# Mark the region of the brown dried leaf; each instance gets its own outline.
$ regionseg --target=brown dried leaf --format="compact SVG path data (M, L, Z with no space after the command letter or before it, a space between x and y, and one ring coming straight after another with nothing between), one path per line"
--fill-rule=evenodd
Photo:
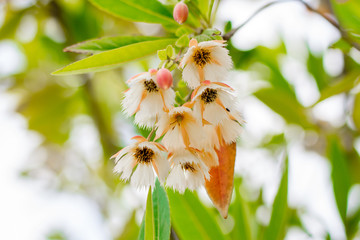
M231 143L233 144L221 146L217 153L219 160L219 165L211 168L210 172L210 181L206 181L205 186L208 194L214 205L226 220L228 214L228 210L230 203L233 189L234 171L234 167L236 152L236 143Z

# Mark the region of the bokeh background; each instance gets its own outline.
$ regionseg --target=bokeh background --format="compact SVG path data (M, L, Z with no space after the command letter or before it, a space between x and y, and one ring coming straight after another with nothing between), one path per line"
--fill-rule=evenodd
M147 191L135 189L119 180L112 172L111 155L128 144L131 136L145 133L122 115L120 103L126 80L137 73L157 66L159 62L155 56L127 64L114 70L91 74L59 77L49 75L55 70L85 56L80 54L62 52L65 47L87 39L115 35L162 35L166 34L160 25L122 21L98 10L85 0L2 0L0 6L0 239L23 240L59 239L68 240L85 240L136 239L144 210ZM242 137L238 140L235 168L235 195L240 196L250 227L258 238L270 220L272 205L280 183L285 156L289 158L288 205L285 239L360 239L359 225L360 213L360 139L359 135L360 119L360 52L340 40L339 31L318 15L309 11L299 2L286 2L269 7L236 33L228 45L234 61L234 68L226 81L236 89L240 105L246 122ZM265 0L221 0L214 27L223 30L225 25L238 26L260 7L269 2ZM203 188L197 194L230 239L239 239L237 209L238 199L231 204L229 219L223 220L211 204ZM330 15L332 10L329 1L309 0L308 4ZM345 14L360 30L360 6Z

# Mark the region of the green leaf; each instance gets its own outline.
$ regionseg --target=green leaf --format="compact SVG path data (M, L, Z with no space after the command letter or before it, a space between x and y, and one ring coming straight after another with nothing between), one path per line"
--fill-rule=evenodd
M173 45L168 45L166 48L166 53L169 58L173 58L175 54L175 51L173 47L171 46Z
M180 48L185 47L187 47L189 44L189 39L188 34L185 34L179 38L176 42L175 45Z
M344 223L346 222L346 218L348 194L351 184L349 174L349 170L347 164L347 158L341 146L337 137L334 136L329 139L328 158L330 159L332 166L332 171L331 175L332 179L335 198L340 215Z
M354 88L360 76L360 72L357 70L354 71L349 73L341 79L332 84L330 84L321 91L319 100L314 105L328 98L341 93L350 91L353 87Z
M166 192L160 184L160 182L156 178L156 182L152 197L153 204L154 220L154 224L155 240L168 240L170 236L170 226L171 228L170 219L170 210L169 203Z
M241 179L235 177L234 184L235 196L235 200L230 206L229 212L232 217L234 218L235 224L232 232L231 235L233 239L244 239L249 240L253 239L253 237L250 224L250 218L251 216L249 211L249 207L241 195L240 191L240 187Z
M347 219L346 228L346 234L348 237L348 239L355 239L354 236L356 234L360 227L359 225L360 219L360 208L353 214Z
M340 39L336 42L331 45L330 48L339 49L341 50L345 53L349 53L352 47L350 44L343 39L342 38Z
M232 30L232 22L231 21L227 21L224 27L224 32L226 33Z
M357 129L360 131L360 93L357 93L354 100L353 111L352 115L353 117L353 121Z
M183 195L173 191L169 189L167 192L169 198L172 223L176 233L181 240L192 240L196 239L207 240L219 240L226 239L215 220L213 215L206 209L195 194L187 190Z
M177 24L173 19L172 14L168 11L166 7L156 0L90 0L95 6L102 10L115 16L126 20L139 22L156 23L171 25L177 26Z
M306 113L306 109L297 101L295 97L283 89L279 88L266 88L258 91L254 94L256 97L269 107L275 112L282 116L288 123L294 123L300 125L305 128L314 128L315 126L309 121Z
M198 8L204 16L208 16L208 13L210 6L209 0L191 0L195 2L198 7Z
M141 223L140 230L138 240L144 240L145 238L145 213L144 215Z
M175 33L176 36L179 37L186 34L186 35L190 35L188 34L192 33L192 31L186 27L182 26L178 28Z
M324 69L323 62L323 56L319 57L316 56L311 53L311 51L308 51L309 55L307 62L307 66L309 71L313 76L316 82L318 89L321 90L327 85L329 81L329 77L325 71Z
M170 236L170 226L171 228L170 219L170 211L169 202L165 190L161 187L160 182L156 179L155 187L153 192L151 192L151 187L148 192L146 208L140 229L139 240L168 240Z
M280 240L284 239L286 231L285 227L287 221L288 215L288 207L287 203L288 187L288 159L286 156L284 170L283 174L277 194L274 200L271 218L268 226L265 230L263 240Z
M104 37L102 38L89 40L75 44L64 49L64 51L69 52L83 53L90 54L94 54L114 49L128 45L136 43L161 39L160 37L146 36L117 36L115 37Z
M167 60L167 56L166 51L165 49L161 50L158 50L157 53L159 59L162 60Z
M360 32L360 1L356 0L341 1L337 0L331 0L330 3L331 1L332 8L342 27L348 32L350 32L350 36L354 37L352 39L358 41L356 42L360 43L360 39L359 39L355 37L354 36L359 36Z
M83 74L81 73L95 72L107 70L112 69L117 67L123 63L138 59L142 57L150 55L156 52L157 50L165 48L167 45L172 44L177 40L175 39L163 39L159 40L149 41L131 44L126 46L104 52L100 53L78 61L71 64L63 68L52 73L54 75Z
M151 191L151 187L150 186L147 198L147 201L145 213L145 227L144 232L145 240L153 240L154 238L154 221L153 208L152 195Z
M134 210L130 218L127 222L125 226L123 231L120 236L115 239L117 240L123 240L136 239L138 235L139 231L139 227L136 221L136 211Z
M219 30L215 29L205 29L202 34L195 36L195 39L199 42L214 40L222 40L222 37L220 36L221 32Z

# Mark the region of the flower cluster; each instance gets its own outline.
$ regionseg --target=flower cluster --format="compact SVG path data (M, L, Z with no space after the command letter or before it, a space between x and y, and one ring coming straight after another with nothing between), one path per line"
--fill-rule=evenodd
M175 107L175 93L172 87L172 76L169 70L163 68L159 70L152 69L147 72L139 74L127 81L130 87L126 92L122 103L125 113L129 116L135 115L135 123L142 127L153 128L156 133L154 141L150 141L152 133L146 138L139 136L133 137L137 142L123 149L114 155L116 165L114 171L120 174L122 179L127 180L131 177L131 181L136 187L153 186L156 173L161 182L166 182L166 185L182 192L187 188L193 190L204 184L206 180L210 179L209 170L219 164L216 150L218 150L220 146L234 142L239 136L242 129L241 125L243 121L236 106L236 101L233 88L221 82L233 65L224 41L219 40L199 42L192 38L188 49L179 63L179 67L182 72L182 77L192 91L190 100L180 106ZM161 139L161 144L157 142Z

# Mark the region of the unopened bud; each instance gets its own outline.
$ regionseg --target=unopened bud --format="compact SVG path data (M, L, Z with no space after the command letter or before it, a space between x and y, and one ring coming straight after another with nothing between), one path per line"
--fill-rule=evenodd
M159 70L156 75L156 81L159 87L165 90L171 87L173 82L173 78L171 73L168 69L164 68L163 68Z
M155 69L149 69L149 71L148 71L151 75L155 75L157 72L157 70Z
M188 15L188 8L186 4L181 2L180 2L176 4L173 11L173 16L175 20L176 21L180 24L184 23L187 19Z

